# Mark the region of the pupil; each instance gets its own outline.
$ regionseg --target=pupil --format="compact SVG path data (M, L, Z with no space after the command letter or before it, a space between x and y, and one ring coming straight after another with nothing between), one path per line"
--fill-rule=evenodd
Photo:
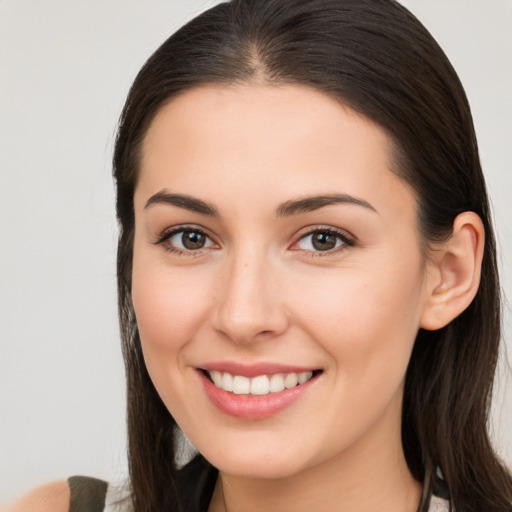
M189 250L200 249L204 246L205 242L205 236L201 233L190 231L185 231L182 236L182 242L184 247Z
M313 235L312 243L315 249L323 251L335 248L336 244L336 236L331 234L325 233L317 233Z

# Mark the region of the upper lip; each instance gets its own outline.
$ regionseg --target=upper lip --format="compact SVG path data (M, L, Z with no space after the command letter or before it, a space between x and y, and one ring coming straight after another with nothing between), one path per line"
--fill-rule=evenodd
M203 370L225 372L234 375L244 376L249 378L261 375L270 375L280 373L301 373L303 372L319 370L319 368L308 366L293 365L269 362L263 362L251 364L246 364L230 361L223 361L221 362L213 362L202 365L199 368Z

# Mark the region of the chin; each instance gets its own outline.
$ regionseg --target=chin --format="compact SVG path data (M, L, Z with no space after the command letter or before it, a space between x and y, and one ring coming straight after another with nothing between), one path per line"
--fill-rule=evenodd
M264 449L255 442L250 449L226 449L211 453L211 449L201 452L206 459L221 472L230 475L244 478L259 479L280 479L292 476L300 472L306 468L307 462L301 455L301 450L297 447L290 452L286 452L281 448L280 450L272 449ZM233 444L232 446L241 446Z
M234 461L226 460L217 461L220 463L214 465L222 473L243 478L254 479L282 479L290 477L300 472L302 468L300 464L295 464L285 461L278 461L270 460L265 458L265 460Z

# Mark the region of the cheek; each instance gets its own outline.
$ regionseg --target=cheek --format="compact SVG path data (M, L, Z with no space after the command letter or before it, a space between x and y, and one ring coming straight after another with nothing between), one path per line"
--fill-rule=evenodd
M396 282L389 277L375 276L365 271L348 273L340 272L338 277L327 276L323 281L316 278L314 285L305 283L300 287L309 291L300 303L295 301L296 307L302 309L300 316L309 324L314 325L316 330L329 337L332 333L337 332L343 337L353 338L355 342L363 343L365 338L364 334L374 330L382 336L388 336L390 332L401 330L411 331L417 329L420 307L420 283L418 277L410 278L405 277Z
M315 285L302 283L301 287L310 291L301 303L294 303L303 328L330 354L333 363L346 378L367 382L390 381L396 386L403 378L418 329L421 309L421 292L422 274L419 265L407 269L385 265L387 272L381 272L377 269L343 269L334 277L326 274L325 279L317 275Z
M208 287L204 285L201 276L193 275L189 272L170 271L153 262L154 264L134 265L132 284L132 299L144 353L146 358L151 352L160 355L177 353L191 340L207 314L208 304Z
M176 420L183 417L194 417L194 402L186 399L188 392L185 377L190 370L185 363L187 348L204 322L208 308L208 295L203 286L199 286L196 279L190 277L190 272L185 276L153 261L149 264L134 265L132 280L132 299L138 327L145 364L155 388L163 401Z

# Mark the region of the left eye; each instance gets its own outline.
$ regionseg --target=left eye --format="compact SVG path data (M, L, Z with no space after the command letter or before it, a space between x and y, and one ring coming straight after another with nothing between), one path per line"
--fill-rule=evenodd
M175 232L175 233L168 237L168 243L176 249L186 251L192 251L210 247L214 245L213 241L204 233L197 230L188 229Z
M315 231L304 236L299 239L296 245L299 250L303 250L319 252L324 252L336 249L348 243L348 241L342 236L340 234L329 231Z

